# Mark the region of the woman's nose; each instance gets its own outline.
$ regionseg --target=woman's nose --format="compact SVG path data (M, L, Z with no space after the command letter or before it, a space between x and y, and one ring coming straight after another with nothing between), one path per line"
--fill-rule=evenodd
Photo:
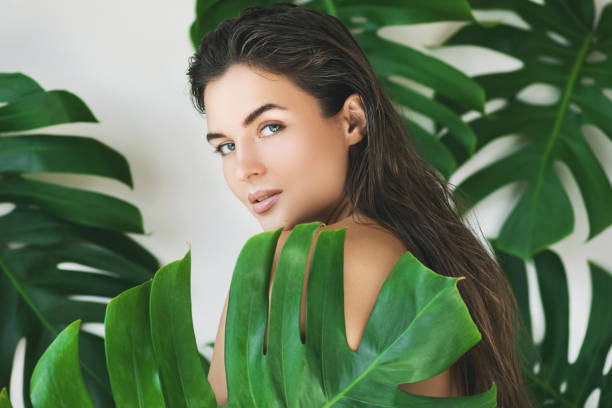
M259 156L259 155L255 148L247 144L248 145L243 144L236 152L236 156L237 160L236 165L236 177L241 181L246 181L251 176L255 174L262 175L265 171L265 167Z

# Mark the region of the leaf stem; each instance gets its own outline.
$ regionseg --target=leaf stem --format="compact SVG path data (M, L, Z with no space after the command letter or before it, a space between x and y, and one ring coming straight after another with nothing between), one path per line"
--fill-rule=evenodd
M539 192L543 179L543 175L549 163L549 156L561 131L565 117L578 75L585 59L588 50L594 34L590 31L586 36L577 55L565 88L553 129L543 152L542 157L541 165L536 178L534 191ZM528 236L532 236L532 231L533 223L531 223Z
M33 312L34 312L41 322L53 335L55 338L59 334L44 316L38 307L34 303L28 294L27 294L22 286L10 270L0 256L0 269L2 269L24 301L29 305Z
M561 394L544 381L542 381L539 377L529 370L526 370L526 374L528 378L532 381L545 392L551 395L557 402L561 403L564 407L571 408L575 408L575 405Z

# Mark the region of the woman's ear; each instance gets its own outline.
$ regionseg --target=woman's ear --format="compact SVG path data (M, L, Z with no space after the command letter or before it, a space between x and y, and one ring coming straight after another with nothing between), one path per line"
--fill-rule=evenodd
M361 97L358 93L352 93L345 101L341 114L342 126L346 140L348 146L358 143L365 136L366 128L366 116Z

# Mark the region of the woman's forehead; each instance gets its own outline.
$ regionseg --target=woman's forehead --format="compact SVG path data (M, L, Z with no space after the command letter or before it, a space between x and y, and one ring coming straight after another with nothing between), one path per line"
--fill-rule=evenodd
M316 100L297 86L285 76L247 67L243 65L237 65L232 67L219 78L212 81L206 86L204 95L206 110L206 114L209 126L214 127L218 121L219 126L241 125L246 117L259 107L269 104L273 104L283 107L285 111L297 111L308 114L313 108L317 108Z

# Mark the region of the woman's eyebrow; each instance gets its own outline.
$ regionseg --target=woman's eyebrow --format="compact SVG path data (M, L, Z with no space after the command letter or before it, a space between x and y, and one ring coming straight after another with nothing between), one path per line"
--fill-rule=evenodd
M243 127L247 127L251 123L260 115L269 110L274 109L286 110L287 108L281 106L273 103L268 103L263 105L262 105L253 111L244 119L243 123ZM206 137L208 144L212 140L218 138L227 137L222 133L212 132L214 133L207 133Z

